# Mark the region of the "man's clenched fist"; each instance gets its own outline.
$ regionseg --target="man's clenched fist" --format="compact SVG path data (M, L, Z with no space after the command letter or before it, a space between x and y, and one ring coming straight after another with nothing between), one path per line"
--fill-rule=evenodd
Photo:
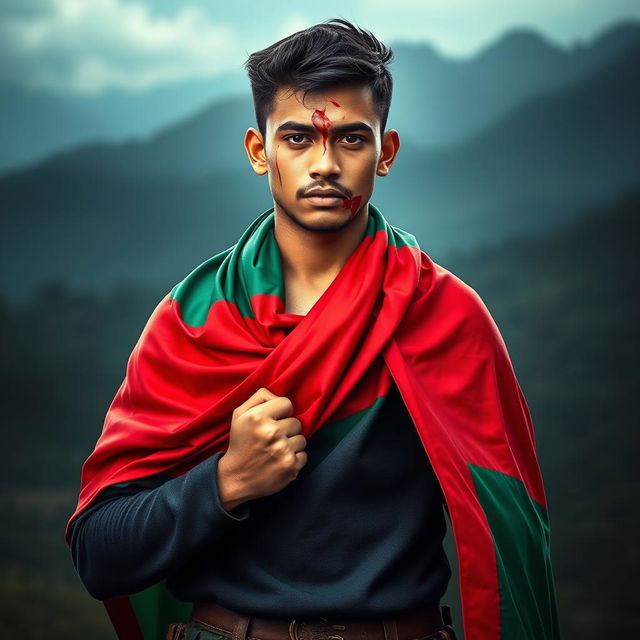
M293 416L293 405L287 397L277 396L263 386L232 412L228 450L218 461L218 487L223 508L228 511L248 500L273 494L281 490L297 477L300 470L307 462L306 439L301 433L301 422Z

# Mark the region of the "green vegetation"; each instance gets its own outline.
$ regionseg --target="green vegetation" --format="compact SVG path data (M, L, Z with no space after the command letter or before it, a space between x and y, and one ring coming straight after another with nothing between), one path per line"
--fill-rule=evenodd
M634 396L638 383L640 309L637 303L635 242L639 231L640 192L549 234L529 235L448 257L442 263L480 293L502 331L533 416L540 460L545 478L550 510L552 548L564 638L596 639L640 628L640 616L633 600L640 557L631 540L640 518L632 503L640 488L636 467L638 411ZM19 307L0 302L0 330L4 363L0 383L4 392L2 434L6 453L0 471L0 515L5 523L1 535L0 618L7 636L58 639L114 637L102 606L86 594L76 575L63 536L65 522L75 507L81 466L99 435L105 413L124 374L126 360L149 315L166 291L150 291L129 284L103 295L72 291L60 283L51 283L36 290L30 302Z

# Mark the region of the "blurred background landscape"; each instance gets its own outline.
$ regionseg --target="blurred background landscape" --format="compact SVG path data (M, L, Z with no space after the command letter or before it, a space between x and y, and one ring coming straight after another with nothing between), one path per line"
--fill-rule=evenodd
M398 129L402 147L390 176L378 180L372 199L392 224L414 233L424 251L477 290L501 329L532 414L549 504L552 552L563 638L635 637L640 631L640 612L635 601L640 555L634 542L640 519L633 497L640 494L637 404L640 313L637 290L640 195L640 6L613 1L606 12L593 2L523 3L522 16L502 2L425 3L426 10L402 0L391 18L379 1L360 2L349 12L329 2L313 9L253 8L251 24L232 29L249 10L240 2L218 14L208 2L151 3L104 0L85 4L70 0L11 0L0 11L0 318L3 463L0 467L0 626L9 638L114 638L102 605L87 594L76 575L62 533L77 501L81 466L100 435L104 415L124 375L127 358L152 310L166 292L203 260L232 245L252 220L272 205L267 182L251 172L242 144L245 130L255 124L249 85L241 65L248 54L306 26L340 16L371 30L394 49L394 97L387 127ZM483 29L472 30L461 16L477 21L479 4L485 9ZM456 575L447 596L459 621ZM451 537L446 540L455 572Z

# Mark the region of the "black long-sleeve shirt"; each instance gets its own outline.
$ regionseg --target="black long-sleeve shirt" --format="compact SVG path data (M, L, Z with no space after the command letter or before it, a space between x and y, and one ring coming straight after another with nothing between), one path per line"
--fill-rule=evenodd
M93 505L71 525L71 550L76 569L89 592L98 599L139 591L166 578L168 588L176 598L188 602L215 600L230 608L255 615L305 617L320 615L375 617L401 613L439 602L452 574L442 544L446 528L442 493L415 428L394 384L389 394L350 420L325 426L307 441L308 461L295 480L278 493L243 503L228 513L221 505L217 484L217 464L223 452L216 453L176 479L162 474L106 488Z

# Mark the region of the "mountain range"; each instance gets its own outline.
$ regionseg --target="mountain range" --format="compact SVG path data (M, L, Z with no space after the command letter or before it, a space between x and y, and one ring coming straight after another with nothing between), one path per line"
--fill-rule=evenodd
M515 106L543 91L558 89L601 68L640 37L640 22L625 21L609 26L586 43L576 43L570 48L559 46L534 30L521 28L508 31L467 59L450 58L439 53L429 44L391 43L395 58L391 65L394 81L394 94L389 124L412 138L412 143L426 149L461 141L499 118ZM48 92L0 84L0 172L33 163L55 153L93 141L93 145L129 141L142 143L149 138L160 137L166 127L168 135L196 113L230 97L238 97L242 114L250 108L251 98L248 80L242 69L214 77L194 79L141 92L108 91L97 95L80 95ZM246 130L247 119L229 124L235 132ZM417 134L413 123L422 121L427 125ZM207 150L200 151L202 165L207 167ZM209 109L211 118L215 120L215 109Z
M31 288L49 277L57 277L74 286L103 288L124 279L171 286L200 262L234 243L250 221L273 204L265 180L259 181L250 169L241 142L245 129L253 124L252 104L241 97L221 100L144 141L90 145L54 156L28 169L11 171L0 178L2 213L0 291L13 298L23 298ZM486 104L504 99L500 85L523 93L506 112L458 142L428 148L398 127L402 146L390 176L378 181L372 198L390 222L415 234L424 250L437 259L456 249L467 248L530 230L549 229L568 221L588 206L600 204L638 185L640 160L640 31L636 25L618 26L574 59L582 61L580 71L558 73L553 83L547 77L545 88L529 95L530 74L516 82L507 70L487 91ZM530 33L516 32L481 54L477 59L511 70L510 61L530 50L537 61L554 50ZM477 129L476 110L471 86L465 100L468 132ZM426 135L433 125L424 114L413 126ZM429 67L415 63L415 74L429 75ZM425 88L424 83L416 85L417 106Z

